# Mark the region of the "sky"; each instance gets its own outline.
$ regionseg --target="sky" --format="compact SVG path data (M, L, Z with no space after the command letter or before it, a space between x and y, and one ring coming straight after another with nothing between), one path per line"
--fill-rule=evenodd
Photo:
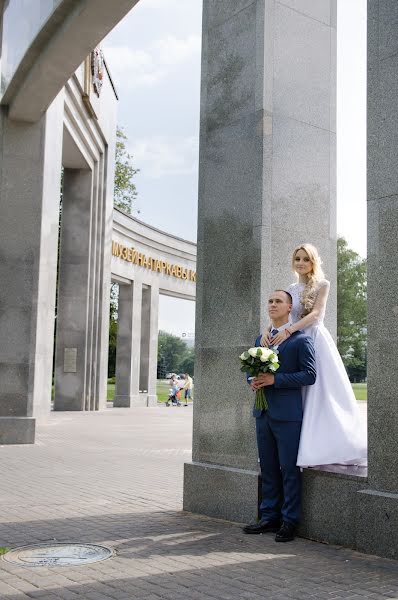
M119 96L118 124L123 127L128 138L128 150L133 156L133 164L141 170L135 179L138 195L134 213L140 219L159 228L189 240L196 241L197 213L201 30L202 0L141 0L103 42L104 53ZM337 217L338 233L346 238L352 248L362 256L366 255L366 31L366 0L338 0L337 137ZM160 301L159 328L178 335L194 331L194 303L162 296Z

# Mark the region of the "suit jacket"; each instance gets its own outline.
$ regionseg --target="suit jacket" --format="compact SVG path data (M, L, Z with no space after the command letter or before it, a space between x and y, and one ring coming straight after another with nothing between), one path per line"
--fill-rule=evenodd
M302 331L297 331L287 338L278 348L280 366L275 375L275 385L263 387L268 404L268 414L270 418L282 421L302 421L303 415L301 387L314 384L316 379L316 369L314 345L311 337L307 336ZM260 417L263 411L253 408L253 417ZM255 346L260 347L261 335L256 339Z

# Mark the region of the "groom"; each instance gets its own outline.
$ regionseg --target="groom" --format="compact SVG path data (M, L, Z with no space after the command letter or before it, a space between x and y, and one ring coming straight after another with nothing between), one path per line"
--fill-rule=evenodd
M299 331L292 334L287 330L285 341L280 344L278 348L280 367L275 374L263 373L255 378L247 378L253 390L265 387L265 393L269 407L267 411L254 409L253 414L256 419L257 444L260 461L262 484L262 501L260 507L261 518L259 522L245 526L242 531L247 534L260 534L268 532L276 532L275 540L279 542L292 541L299 521L301 504L300 471L296 465L303 414L301 387L314 384L316 377L315 355L312 339ZM292 306L292 298L288 292L276 289L270 296L268 302L268 311L272 324L271 337L289 328L289 316ZM256 340L255 346L260 346L261 334Z

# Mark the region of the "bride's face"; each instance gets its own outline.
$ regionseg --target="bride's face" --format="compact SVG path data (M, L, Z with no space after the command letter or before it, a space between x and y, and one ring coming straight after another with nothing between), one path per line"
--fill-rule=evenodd
M311 261L306 251L300 248L295 255L294 260L295 271L296 271L298 275L307 275L312 272L313 266Z

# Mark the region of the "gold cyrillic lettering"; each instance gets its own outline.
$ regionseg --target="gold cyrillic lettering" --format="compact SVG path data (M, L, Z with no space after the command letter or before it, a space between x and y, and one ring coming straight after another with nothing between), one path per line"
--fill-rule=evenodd
M112 242L112 255L117 256L118 256L119 252L119 244L117 242L113 241Z
M171 264L166 260L155 259L152 257L139 252L133 247L127 247L121 244L116 241L112 240L112 256L120 258L124 260L159 273L185 280L196 282L196 272L192 270L176 264Z

